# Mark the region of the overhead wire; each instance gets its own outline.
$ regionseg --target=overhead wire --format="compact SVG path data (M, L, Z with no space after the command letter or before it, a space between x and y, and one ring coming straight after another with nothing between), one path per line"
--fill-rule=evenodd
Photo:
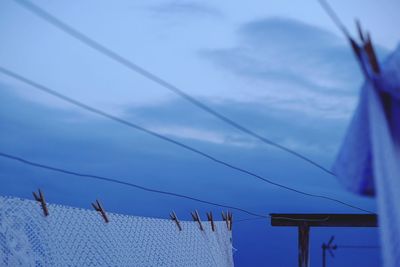
M205 104L181 89L135 63L103 45L79 31L57 18L53 15L31 2L26 0L13 0L18 4L52 25L95 50L112 59L131 70L154 82L185 99L202 110L206 112L246 134L264 143L286 152L298 158L331 175L336 176L333 172L315 161L300 153L285 146L279 144L257 133L242 125Z
M337 248L352 249L379 249L380 247L381 246L373 245L370 246L366 245L337 245Z
M338 203L357 210L369 213L374 213L367 210L340 200L331 197L309 193L300 190L275 182L253 172L237 166L215 157L207 153L176 140L148 129L144 127L108 113L99 109L95 108L77 100L73 99L47 87L0 66L0 72L9 77L11 77L30 86L64 101L81 108L93 113L109 119L152 136L173 144L199 155L221 165L265 182L271 185L306 196L323 199Z
M81 172L68 170L66 169L31 161L24 158L6 153L0 151L0 157L6 158L12 160L34 167L52 171L64 174L75 176L82 178L94 179L106 182L114 183L135 188L141 190L149 192L171 196L190 200L201 203L228 209L234 210L245 213L252 216L254 216L257 218L251 218L236 220L236 222L241 222L251 220L272 218L271 215L265 215L253 212L246 209L241 208L234 206L222 204L201 199L194 197L173 192L167 191L146 187L136 184L128 182L115 178L107 177L98 175L90 174L86 174ZM282 217L273 217L279 219L291 220L296 221L325 221L329 220L329 216L322 219L314 219L314 220L298 218Z
M335 12L331 6L330 6L326 0L318 0L318 1L323 9L324 9L333 22L345 36L349 39L351 39L350 34L344 25L339 18L339 17Z
M84 178L99 180L136 188L142 190L159 194L167 195L190 200L210 205L239 211L250 215L259 217L264 218L270 218L270 215L264 215L260 214L237 207L204 200L197 198L173 192L165 191L151 188L128 182L114 178L96 175L83 173L64 169L31 161L17 156L6 153L0 151L0 157L7 158L28 165L38 168L44 169L60 173L76 176Z

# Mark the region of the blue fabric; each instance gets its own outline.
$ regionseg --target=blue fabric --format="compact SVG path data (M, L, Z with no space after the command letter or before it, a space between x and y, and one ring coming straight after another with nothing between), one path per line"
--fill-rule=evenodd
M370 123L368 113L368 108L366 99L367 95L366 86L364 85L360 93L360 99L359 104L354 114L351 122L334 165L333 170L339 179L345 186L349 190L356 193L366 195L374 195L375 191L373 177L371 142L370 132L368 131Z
M400 45L395 52L382 64L380 75L373 74L367 62L363 61L364 67L367 71L367 80L361 90L360 101L343 143L336 162L333 169L340 181L344 183L349 190L364 195L377 195L379 222L379 227L381 234L382 254L385 267L400 267L400 261Z
M370 103L368 99L368 90L375 90L380 103L382 103L385 113L385 119L388 123L392 139L396 146L400 145L400 45L396 50L381 66L381 74L377 76L368 71L369 78L362 87L360 92L359 103L348 129L335 163L333 167L333 171L348 190L359 194L372 196L376 194L374 179L373 156L371 135L369 129L372 127L371 122L371 117L368 110ZM365 69L370 70L369 64L364 64Z

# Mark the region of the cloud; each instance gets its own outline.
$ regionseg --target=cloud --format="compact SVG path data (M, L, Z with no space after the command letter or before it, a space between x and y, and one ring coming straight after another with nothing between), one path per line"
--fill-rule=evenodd
M237 134L233 135L228 132L219 131L207 129L196 128L189 126L185 125L166 125L162 126L148 126L148 128L160 134L169 136L174 138L185 139L193 140L203 142L219 145L235 146L245 148L253 148L255 144L255 140L249 140L249 138L244 138Z
M116 178L141 185L189 195L213 201L251 208L256 211L266 209L258 203L270 203L269 209L282 209L298 212L303 208L293 206L293 202L298 202L300 196L283 191L238 172L234 171L179 147L105 119L94 117L83 117L80 112L53 107L30 101L0 84L0 96L3 103L0 107L0 150L38 162L81 172ZM124 112L124 118L136 123L156 128L184 143L228 162L290 186L316 193L325 188L329 188L327 194L337 194L340 190L339 184L321 178L322 172L287 154L253 140L201 111L188 109L183 100L177 99L158 106L139 107L134 106ZM37 169L1 158L0 163L1 194L28 197L35 188L42 188L53 202L83 207L100 196L112 211L141 215L168 214L165 212L180 207L188 210L193 208L193 202L169 198L114 184L105 183ZM246 105L242 103L223 101L214 107L221 112L265 136L314 158L326 166L333 154L326 151L326 144L337 144L341 126L336 124L321 127L320 120L294 119L292 114L281 113L277 117L262 105ZM337 211L339 207L325 203L312 208L312 212ZM128 201L154 206L150 214L149 210L120 204ZM279 198L286 201L268 202L268 198ZM307 208L307 199L301 198Z
M61 106L44 106L39 102L32 102L12 92L18 92L6 85L0 85L2 89L1 95L4 102L0 110L3 116L0 117L4 123L2 127L4 135L8 136L3 144L8 146L7 138L15 138L26 133L20 130L16 131L16 125L22 129L26 128L34 140L31 145L21 143L21 148L35 151L40 143L37 139L41 140L45 129L47 146L58 144L62 138L66 143L77 142L90 149L101 143L104 138L116 138L122 142L113 142L113 150L117 147L124 147L126 142L134 146L136 150L145 151L148 144L161 142L163 148L171 146L158 140L99 117L78 109L65 109ZM120 116L140 125L188 144L200 147L212 146L221 149L237 148L258 149L259 142L204 112L193 107L185 101L179 98L174 98L155 106L132 106L124 110ZM307 120L293 120L292 114L277 113L262 104L253 104L241 103L227 100L216 103L210 102L204 99L204 103L212 107L243 125L279 143L285 144L289 147L298 151L313 154L320 154L326 152L326 142L329 138L329 143L337 142L340 131L336 135L331 133L330 127L325 127L327 131L321 131L317 127L311 126ZM324 125L324 121L312 120L319 125ZM60 151L69 151L69 145L60 149ZM163 154L170 149L153 151ZM83 131L84 135L79 135L75 129ZM147 140L144 142L136 142L137 138ZM319 134L324 136L328 139L318 138ZM330 124L339 127L334 122ZM57 152L57 148L51 152ZM90 137L91 134L97 138ZM11 119L10 123L5 123Z
M221 11L215 8L199 2L179 1L170 1L162 4L151 7L151 11L157 14L162 15L169 15L167 16L175 15L184 16L213 17L215 18L223 16L222 15Z
M269 18L250 22L243 25L237 30L238 43L235 47L206 50L200 52L201 56L211 61L224 70L242 81L242 85L247 87L246 95L242 96L242 101L263 103L271 107L287 112L298 112L316 117L323 117L329 119L347 119L353 111L357 98L356 92L362 81L359 68L348 44L341 38L325 30L290 19L276 18Z
M261 135L297 151L311 155L333 155L333 150L340 143L340 139L345 129L345 125L342 120L332 120L326 121L325 118L303 117L296 119L300 115L289 112L283 112L274 110L262 103L243 103L225 99L224 101L214 102L203 100L203 102L228 117ZM177 139L181 139L185 142L196 141L200 144L210 144L220 147L239 147L256 150L261 146L263 150L270 150L269 146L262 145L259 141L224 123L210 115L192 107L182 99L177 98L157 107L134 107L124 112L128 118L156 131Z

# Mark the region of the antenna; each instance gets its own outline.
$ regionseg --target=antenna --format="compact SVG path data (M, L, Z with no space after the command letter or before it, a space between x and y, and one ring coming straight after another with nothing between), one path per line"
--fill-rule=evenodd
M323 243L322 246L322 255L323 267L326 267L326 251L328 251L331 257L334 258L333 250L335 250L337 249L337 245L333 243L335 237L333 236L331 236L331 237L327 243L328 244Z

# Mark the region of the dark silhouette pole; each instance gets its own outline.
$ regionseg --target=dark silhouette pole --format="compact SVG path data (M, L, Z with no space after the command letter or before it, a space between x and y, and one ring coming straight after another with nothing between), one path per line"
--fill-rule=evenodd
M271 213L271 225L281 227L298 227L298 267L309 267L309 235L312 227L376 227L378 226L376 214L293 214ZM328 250L331 254L333 256L332 250L336 249L338 246L332 246L333 238L328 244L326 248L322 250Z
M334 236L332 236L326 245L324 242L322 245L322 262L323 262L322 266L325 267L326 267L326 251L327 249L331 256L332 257L334 257L333 250L335 250L337 249L337 245L332 245L334 238Z

